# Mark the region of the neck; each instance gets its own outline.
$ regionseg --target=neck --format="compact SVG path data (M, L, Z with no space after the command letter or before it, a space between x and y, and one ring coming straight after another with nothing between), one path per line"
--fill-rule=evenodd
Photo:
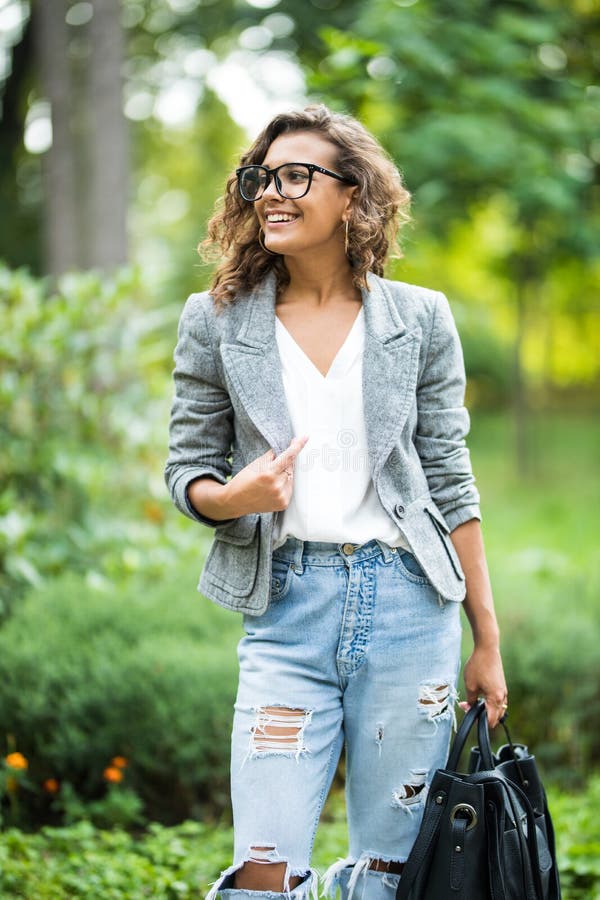
M334 301L339 301L340 297L350 300L360 299L360 293L353 284L352 269L344 253L339 256L315 259L307 259L299 257L285 257L285 264L290 276L290 281L285 290L283 302L298 301L311 306L321 306Z

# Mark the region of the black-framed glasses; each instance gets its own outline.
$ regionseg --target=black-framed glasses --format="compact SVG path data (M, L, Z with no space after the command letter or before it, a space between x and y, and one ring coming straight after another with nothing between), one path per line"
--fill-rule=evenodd
M261 165L249 165L238 168L236 172L240 194L245 201L253 202L261 198L273 177L277 191L282 198L293 200L303 198L309 191L312 183L313 173L318 172L350 185L356 185L356 181L345 177L315 164L295 163L286 163L272 169Z

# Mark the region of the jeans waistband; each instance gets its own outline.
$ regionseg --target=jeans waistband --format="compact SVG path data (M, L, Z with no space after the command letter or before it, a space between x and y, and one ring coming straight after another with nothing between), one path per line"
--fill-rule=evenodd
M284 544L274 550L273 555L295 564L301 570L303 563L324 566L347 565L381 555L387 563L391 560L397 552L404 552L402 548L393 548L378 539L374 539L362 544L347 542L338 543L334 542L304 541L294 537L288 537Z

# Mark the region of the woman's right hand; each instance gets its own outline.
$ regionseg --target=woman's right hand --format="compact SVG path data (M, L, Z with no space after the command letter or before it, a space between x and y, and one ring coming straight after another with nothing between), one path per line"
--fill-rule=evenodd
M188 489L189 499L198 512L215 520L235 518L251 513L272 512L286 509L290 502L294 483L294 466L296 458L307 442L308 435L293 439L288 447L278 455L271 450L254 460L242 469L223 486L211 478L202 478L192 483Z

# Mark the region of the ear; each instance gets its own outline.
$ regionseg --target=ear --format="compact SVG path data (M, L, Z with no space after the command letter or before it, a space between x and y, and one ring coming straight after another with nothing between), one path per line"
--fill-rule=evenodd
M342 222L344 223L349 220L352 216L353 202L354 194L357 189L357 186L351 186L346 189L346 201L342 215Z

